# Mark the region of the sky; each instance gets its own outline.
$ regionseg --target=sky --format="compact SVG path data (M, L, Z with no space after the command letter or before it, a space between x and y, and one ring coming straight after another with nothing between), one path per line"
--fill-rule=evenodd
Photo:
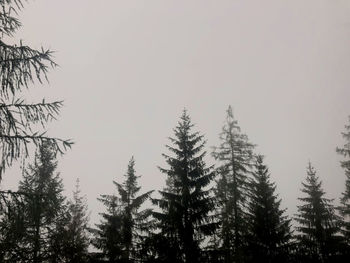
M129 159L134 156L142 190L161 190L166 180L156 166L166 166L161 153L167 153L165 146L185 107L188 111L197 130L206 135L207 165L216 164L210 156L211 147L219 144L218 137L225 119L225 111L230 104L242 130L257 147L255 151L264 155L284 208L292 215L296 212L302 182L306 176L306 165L311 161L323 183L327 196L337 202L344 188L345 176L339 164L340 158L334 150L345 143L341 135L350 114L350 0L274 0L168 1L66 0L54 1L36 0L27 2L19 17L23 25L14 38L34 48L46 47L52 50L59 67L49 72L49 84L32 86L24 96L27 101L65 100L59 121L49 124L48 135L72 139L75 143L72 149L59 159L58 170L64 182L66 194L70 197L76 178L80 179L82 192L87 197L92 223L98 222L103 207L97 200L100 194L110 194L116 191L112 181L123 181ZM15 167L4 173L2 187L15 189L21 177L19 169Z

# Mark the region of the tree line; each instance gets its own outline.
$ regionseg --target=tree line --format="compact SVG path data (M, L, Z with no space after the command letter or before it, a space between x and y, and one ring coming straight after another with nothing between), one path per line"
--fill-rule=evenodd
M98 199L105 207L100 222L94 226L89 225L87 202L81 194L78 181L72 199L67 201L63 194L63 184L56 170L55 148L49 140L38 148L33 163L25 167L17 192L2 192L1 198L0 237L0 261L5 262L183 262L343 262L349 261L350 235L350 120L343 135L346 144L336 151L345 157L341 164L345 171L346 179L345 190L342 194L339 207L333 206L333 200L327 199L322 184L312 164L308 164L300 195L297 214L291 217L283 209L263 156L254 153L254 146L242 132L229 107L220 138L221 143L211 153L217 162L216 166L206 164L204 160L206 155L204 136L195 130L188 113L184 110L163 155L168 165L158 168L166 180L166 186L156 194L152 191L142 192L138 182L139 177L135 170L135 161L132 157L127 167L123 182L113 181L117 194L102 194ZM153 205L144 206L147 200Z
M23 0L0 0L0 182L5 169L15 161L28 157L32 144L36 149L33 162L24 167L17 191L0 190L0 262L172 262L176 263L225 262L349 262L350 252L350 118L343 134L345 145L336 149L344 158L341 164L345 172L345 189L340 198L340 206L336 207L331 200L326 198L322 184L312 164L308 164L300 195L297 215L288 216L281 203L263 156L254 152L255 146L241 130L229 106L220 138L220 144L210 153L216 161L215 166L206 163L205 137L196 131L187 112L183 112L163 155L167 165L159 168L166 181L166 187L159 191L142 192L135 169L135 160L131 157L123 182L114 182L117 194L102 194L98 199L105 207L100 222L94 226L89 225L88 205L78 183L70 200L63 195L64 186L57 170L57 153L62 153L72 145L72 141L46 135L47 124L58 117L62 101L27 102L20 98L21 91L46 80L49 69L57 66L52 59L52 51L44 48L37 50L25 45L21 42L12 45L14 34L21 25L17 15L23 7ZM144 205L148 200L153 205Z

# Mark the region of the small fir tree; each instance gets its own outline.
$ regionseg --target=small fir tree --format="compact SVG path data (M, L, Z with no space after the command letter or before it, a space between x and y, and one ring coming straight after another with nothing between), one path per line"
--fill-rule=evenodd
M192 132L193 125L186 111L184 111L178 126L174 129L175 137L169 139L174 146L166 146L173 156L163 154L169 167L168 169L160 168L161 172L167 175L167 187L162 191L160 191L161 198L152 200L160 208L160 212L154 212L154 216L158 221L161 234L167 238L168 248L163 248L169 251L167 257L162 259L166 262L181 262L192 263L201 262L201 253L200 246L205 237L214 232L215 225L212 221L210 214L214 207L210 195L210 191L207 187L213 179L214 175L211 167L207 168L203 159L206 153L203 149L205 143L203 136L196 132ZM158 253L164 255L164 250Z
M276 189L275 184L270 181L270 177L267 166L263 164L263 156L258 156L256 162L253 177L250 183L250 197L248 210L249 212L248 221L250 254L251 262L287 262L288 244L291 236L290 225L290 221L284 214L285 210L280 209L281 198L280 200L275 193Z
M134 157L130 159L124 183L122 184L115 182L119 195L102 195L99 200L107 207L107 213L102 213L103 221L97 225L97 229L93 230L95 237L93 241L93 245L102 251L101 256L106 258L111 262L134 262L137 258L141 257L139 250L145 234L150 231L150 225L148 218L151 213L151 209L140 210L141 205L150 197L152 191L136 196L140 189L137 182L138 177L135 172L135 164Z
M150 223L148 219L151 214L151 209L140 210L141 205L148 199L153 191L149 191L143 194L137 196L137 192L142 188L138 186L137 180L140 176L136 176L134 158L132 157L128 165L127 172L125 175L125 181L121 184L114 182L118 189L120 197L120 201L122 217L122 232L123 254L123 258L124 262L130 262L140 255L138 253L141 246L141 243L150 230Z
M339 244L339 237L336 235L339 230L339 224L338 219L335 214L333 205L331 204L331 200L324 197L325 193L322 188L322 183L319 179L310 163L308 164L306 182L301 183L303 187L301 191L305 194L306 197L298 198L303 204L298 206L298 213L295 219L299 225L297 228L298 233L297 238L299 241L299 248L302 256L312 261L321 262L330 262Z
M344 218L343 223L342 232L348 245L350 246L350 115L349 118L349 124L344 127L346 131L342 134L345 141L346 142L342 148L337 148L337 153L341 155L346 159L342 161L341 160L341 165L345 171L346 178L345 185L345 190L342 194L341 200L340 201L341 205L339 209L342 217Z
M65 208L64 204L65 198L62 193L63 189L62 179L60 178L58 173L55 174L57 163L55 159L55 146L49 141L40 146L35 157L34 164L30 164L24 171L23 178L19 184L19 192L25 193L23 202L25 207L23 207L25 232L23 246L20 253L25 254L25 257L32 262L44 262L54 257L51 245L53 240L53 233L55 233L55 227L57 222L60 218Z
M57 238L61 237L61 241L63 244L62 248L63 256L63 262L71 262L82 263L87 262L89 241L88 224L89 220L88 211L87 205L85 197L81 196L81 192L80 188L79 179L77 179L75 189L73 192L73 196L72 200L69 200L67 206L67 210L63 219L60 223L57 228Z
M98 200L103 203L106 208L106 212L100 214L102 217L101 223L97 224L95 229L90 229L91 233L93 234L92 245L96 248L100 250L100 252L97 252L94 256L96 260L106 260L111 263L120 262L122 255L122 214L120 209L119 200L116 195L102 195Z

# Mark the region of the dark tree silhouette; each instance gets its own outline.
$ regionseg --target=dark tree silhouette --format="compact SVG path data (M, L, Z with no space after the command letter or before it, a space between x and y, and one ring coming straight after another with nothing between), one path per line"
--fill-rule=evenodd
M45 131L48 123L52 120L57 119L63 101L45 102L44 98L40 103L28 103L18 97L22 91L28 88L37 81L41 83L47 79L47 75L49 68L54 68L56 65L52 58L52 51L43 49L37 50L24 45L21 40L18 44L12 44L14 34L21 25L17 15L23 6L23 0L0 0L0 92L0 178L5 167L11 165L14 160L28 156L28 146L32 144L39 146L43 143L49 141L55 151L63 152L68 147L72 144L69 140L64 140L47 136Z
M16 192L10 192L6 191L0 196L1 200L0 205L2 205L1 210L2 212L0 216L0 262L20 262L23 258L21 251L21 246L22 248L25 232L26 230L24 224L24 217L23 208L24 210L23 199L24 195L20 193Z
M158 221L161 234L166 237L170 246L168 257L165 262L181 262L192 263L201 262L200 246L205 237L212 233L215 229L215 225L212 221L210 213L213 209L213 203L209 195L211 191L207 189L215 174L212 171L212 167L207 168L203 160L206 153L203 149L205 143L202 135L197 132L192 132L193 125L188 114L184 111L178 124L174 130L175 138L169 138L173 146L166 145L167 148L174 156L163 154L169 167L166 169L160 168L161 172L167 175L167 188L160 192L161 198L152 200L160 208L160 212L154 212L154 216Z
M111 263L120 262L122 255L122 239L122 213L121 208L119 204L119 200L116 195L102 195L98 200L102 202L106 208L107 211L104 213L99 213L102 217L101 223L96 225L97 228L90 230L94 236L91 242L93 246L102 252L96 253L94 257L96 261L99 259L103 260L104 259Z
M57 222L55 232L55 240L54 244L57 244L58 252L57 254L61 254L61 260L58 262L71 262L82 263L87 262L88 258L88 247L90 242L88 228L89 218L87 205L85 197L81 196L80 186L78 178L73 193L73 198L67 202L67 206L66 210L61 219Z
M345 131L342 135L346 142L342 148L337 148L337 153L341 155L346 159L341 162L341 166L344 168L346 177L345 186L345 190L342 194L341 200L340 212L344 219L343 221L343 225L342 232L348 245L350 246L350 115L349 118L349 124L345 126Z
M306 260L317 262L331 262L331 258L335 254L336 250L339 245L339 237L336 235L339 230L339 221L335 214L333 205L331 204L331 200L324 197L325 193L322 188L322 183L319 179L310 162L307 168L306 182L302 184L303 188L301 190L306 196L298 199L303 203L298 206L298 213L295 218L299 225L296 229L298 230L297 238L299 241L299 248L301 256Z
M65 198L62 193L63 189L62 181L59 176L59 174L55 174L57 163L55 159L55 147L50 142L46 142L39 147L35 157L34 163L29 165L27 169L24 170L23 177L19 184L19 193L25 193L23 200L23 207L24 223L25 230L22 245L20 252L25 258L31 262L43 262L56 257L51 245L53 242L56 224L64 212L64 204Z
M94 246L102 251L101 257L106 257L111 262L135 262L136 258L141 258L139 251L146 234L151 231L150 223L148 219L151 214L151 209L140 210L141 205L148 199L153 191L136 196L140 189L137 182L138 177L135 172L135 162L133 156L128 165L127 173L125 175L125 181L121 184L114 181L120 196L112 195L102 195L99 200L107 207L107 213L102 213L103 220L92 233L96 234L93 242Z
M217 183L215 193L219 207L218 212L221 222L221 227L218 234L222 242L221 249L223 252L225 262L239 262L243 260L243 247L246 242L242 239L246 234L247 227L245 215L247 202L247 181L252 163L254 145L248 142L248 137L244 134L242 134L237 122L234 118L231 106L230 105L227 111L226 121L222 129L220 136L221 143L219 147L214 147L213 155L218 162L219 160L219 166L217 170L220 177Z
M120 197L120 201L122 217L122 226L123 262L134 262L135 258L140 255L139 252L141 243L145 237L151 230L150 222L148 219L151 214L151 209L140 210L141 205L148 199L153 191L149 191L138 196L137 194L141 188L138 185L137 180L140 176L136 176L135 167L134 169L135 163L133 156L129 162L124 184L114 183L117 187Z
M263 156L258 156L256 162L253 174L253 178L250 183L250 198L248 210L249 248L251 262L286 262L288 258L288 244L291 237L290 220L284 214L285 210L280 209L281 200L275 195L276 188L275 184L270 181L270 177L267 166L263 164Z

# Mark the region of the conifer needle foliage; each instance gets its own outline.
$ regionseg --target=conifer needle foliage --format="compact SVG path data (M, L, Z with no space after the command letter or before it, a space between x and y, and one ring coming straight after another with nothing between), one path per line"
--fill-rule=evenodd
M23 7L23 0L0 0L0 110L0 180L4 168L11 165L14 160L28 156L28 147L31 143L39 147L43 142L50 141L55 151L63 153L66 149L71 147L72 141L55 138L46 135L46 129L49 122L57 118L64 102L61 101L46 102L44 98L41 102L29 103L20 97L22 90L30 88L38 82L41 83L48 80L47 76L49 69L57 66L53 60L52 51L44 48L38 49L34 49L25 45L20 41L16 44L12 44L15 33L21 27L21 23L17 17L19 12Z
M346 177L345 184L345 190L342 194L341 200L340 212L344 219L342 231L349 247L350 245L350 115L349 117L349 123L345 127L345 132L342 133L343 138L345 139L345 143L343 147L336 149L337 153L343 156L345 160L341 161L341 165L345 172Z
M245 238L247 229L246 218L248 194L248 182L253 164L253 151L254 145L249 142L247 135L242 133L237 121L235 120L231 106L229 106L227 112L226 119L220 135L220 145L214 148L212 155L218 162L217 172L219 177L215 190L216 198L218 205L217 212L220 218L221 226L218 234L221 241L219 245L224 257L224 262L241 261L243 257L243 248L246 242Z
M153 191L149 191L141 195L137 195L141 188L137 181L140 176L136 176L134 158L132 157L128 165L127 171L125 175L125 181L121 184L114 181L119 195L102 195L99 200L106 206L107 212L102 214L103 220L93 232L95 236L93 243L95 247L102 250L101 258L106 258L112 262L131 262L135 262L136 258L141 257L140 253L141 245L143 241L152 228L149 219L151 213L151 209L141 209L141 207L150 196Z
M249 240L248 244L249 248L249 257L252 262L286 262L288 258L288 246L291 236L290 221L285 214L285 210L280 208L281 199L278 198L275 192L276 188L275 184L270 181L270 177L267 166L263 162L263 158L260 154L256 160L255 168L253 172L253 177L250 183L250 194L248 210L248 218Z
M185 109L174 131L174 137L168 138L172 144L166 146L170 154L163 154L168 166L167 168L160 168L161 172L165 174L167 178L167 186L163 191L159 191L161 198L152 200L161 210L153 213L155 217L158 221L161 234L167 238L169 246L167 249L169 258L164 259L165 262L181 262L192 263L201 262L201 245L207 235L208 237L215 229L215 224L210 214L214 207L208 187L214 176L213 168L205 165L204 158L206 154L203 148L205 144L204 137L198 132L192 132L193 125Z
M336 250L338 246L339 237L337 235L339 231L339 221L336 215L332 200L325 197L325 193L322 188L322 183L319 179L314 168L312 166L309 162L307 169L307 176L305 180L302 184L303 188L300 190L304 193L304 197L298 198L302 203L302 204L298 206L298 212L295 219L299 225L296 229L298 230L297 238L299 241L299 255L309 260L313 260L316 262L332 262L331 258L336 254Z

